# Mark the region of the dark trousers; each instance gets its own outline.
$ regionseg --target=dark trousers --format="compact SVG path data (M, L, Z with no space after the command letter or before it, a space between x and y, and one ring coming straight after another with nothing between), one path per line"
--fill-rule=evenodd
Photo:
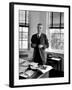
M40 55L39 50L36 50L35 57L34 58L34 62L39 63L37 64L43 65L43 63Z

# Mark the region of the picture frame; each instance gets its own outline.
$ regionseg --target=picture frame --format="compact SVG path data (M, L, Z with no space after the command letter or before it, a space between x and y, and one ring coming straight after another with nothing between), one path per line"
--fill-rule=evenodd
M37 4L37 3L20 3L20 2L11 2L9 3L9 85L10 87L28 87L29 86L61 85L61 84L70 84L70 6L69 5ZM64 39L62 38L62 40L65 40L63 41L64 44L62 44L62 46L60 46L58 45L58 47L57 46L55 47L55 46L52 46L54 48L59 50L54 50L54 49L51 50L51 49L49 49L46 51L47 52L47 57L49 54L50 62L52 66L51 66L52 68L50 69L49 74L51 73L50 71L51 71L51 69L54 70L54 68L52 64L54 64L55 63L56 64L57 61L59 63L59 60L61 60L60 64L61 63L60 69L58 69L59 68L59 64L58 64L58 68L57 69L59 70L54 71L54 74L53 74L53 71L51 75L53 74L53 75L56 75L57 74L58 76L55 76L54 77L49 75L49 77L47 76L48 78L39 78L39 77L42 77L43 74L45 75L44 73L41 73L41 75L39 77L36 78L31 78L30 76L29 78L26 75L25 77L27 77L27 78L24 79L23 76L24 76L24 71L23 74L20 74L20 69L21 68L20 65L22 63L24 64L23 62L24 62L24 55L26 58L27 56L26 56L27 54L25 54L25 51L26 53L32 53L29 51L30 50L31 46L30 46L31 45L31 37L29 33L31 32L32 36L34 32L36 32L36 29L35 29L37 26L34 25L39 23L39 22L43 23L44 27L46 30L52 30L52 32L49 32L50 35L52 35L52 33L54 33L55 31L56 35L58 34L59 35L59 32L57 30L59 30L62 31L63 29L62 36L61 36L61 33L60 33L60 37L64 37ZM20 46L20 39L23 39L24 36L24 40L23 41L25 40L26 42L23 42L24 44L21 44L21 45L23 45L22 47ZM52 44L51 44L51 40L50 39L51 39L51 37L49 38L49 35L48 35L48 38L49 38L49 45L51 46ZM25 31L25 33L22 31L22 35L21 32L19 30L24 30ZM30 15L28 16L30 18L28 22L28 18L25 16ZM59 16L60 15L60 18L58 18L56 17L57 14ZM35 29L34 32L32 32L30 30ZM48 33L47 31L45 32L47 36ZM25 68L24 66L21 70L23 70ZM38 69L39 71L43 71L41 69ZM24 15L25 17L22 18L22 15ZM29 59L31 59L31 57L28 57L27 59L29 58ZM53 15L49 17L49 15ZM31 63L35 65L37 64ZM46 20L45 23L44 20ZM59 75L62 75L62 76L59 76ZM46 17L43 16L45 15ZM53 18L54 16L55 18ZM58 32L56 33L56 31ZM56 37L58 37L57 35ZM28 42L28 44L26 44ZM28 68L30 68L30 66ZM59 72L61 70L61 72ZM58 72L60 73L58 74ZM46 19L43 18L46 18ZM19 29L22 28L22 29ZM26 32L29 31L29 32ZM57 45L57 44L54 44ZM62 56L62 57L59 57ZM23 62L22 62L23 59ZM55 72L58 71L58 72ZM31 74L32 72L30 73ZM21 34L21 36L20 35ZM22 36L23 35L23 37ZM54 41L54 39L53 40ZM21 42L22 43L22 41ZM55 68L56 68L57 66Z

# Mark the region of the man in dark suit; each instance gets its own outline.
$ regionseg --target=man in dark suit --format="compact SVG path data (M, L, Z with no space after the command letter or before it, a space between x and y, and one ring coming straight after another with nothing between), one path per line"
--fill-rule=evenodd
M37 27L38 32L32 36L31 41L31 47L34 48L33 57L33 61L41 65L46 64L46 59L47 57L46 56L45 49L49 47L48 39L47 39L46 35L42 33L43 27L43 25L42 24L38 24Z

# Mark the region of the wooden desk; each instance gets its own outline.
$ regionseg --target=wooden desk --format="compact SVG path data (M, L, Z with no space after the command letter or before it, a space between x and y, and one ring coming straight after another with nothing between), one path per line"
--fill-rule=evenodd
M56 70L61 71L61 59L59 58L50 57L52 58L48 58L48 64L49 64Z
M39 78L37 79L42 78L48 78L49 76L49 71L53 69L52 66L50 66L46 65L47 68L45 70L40 68L41 67L36 68L36 69L32 67L31 66L31 70L28 71L31 71L31 75L27 77L25 77L24 73L21 73L20 75L20 79L26 79L24 78L28 79L32 79Z
M53 67L48 65L44 65L46 66L46 69L45 70L40 68L37 68L38 73L39 73L39 70L42 74L36 78L48 78L49 76L49 71L53 69Z

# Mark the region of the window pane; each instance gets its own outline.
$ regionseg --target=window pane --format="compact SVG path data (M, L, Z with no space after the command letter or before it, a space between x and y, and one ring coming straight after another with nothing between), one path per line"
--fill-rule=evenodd
M19 41L19 49L23 50L24 49L28 49L28 41Z
M26 11L26 22L28 25L29 21L29 11Z
M28 32L28 27L23 27L23 32Z
M59 33L63 31L60 29L50 29L50 34L55 33Z
M60 25L60 13L58 12L53 12L53 27L59 27Z
M57 30L52 29L51 31L50 29L50 38L51 48L54 49L58 49L63 50L64 48L64 33L60 31L62 31L63 30L55 29ZM53 32L52 33L52 31L53 31Z
M58 33L53 33L51 39L51 45L52 49L63 49L64 45L63 40L63 35L59 34L61 33L56 34Z
M28 40L28 33L23 33L23 40Z
M21 10L19 12L19 23L25 23L25 11Z
M22 41L22 49L28 49L28 41Z
M28 33L28 27L19 27L19 31L21 32L25 32Z
M22 41L19 41L19 47L21 50L22 46Z
M21 26L20 28L19 26L19 30L21 33L23 28Z
M28 33L19 32L19 40L28 40Z
M23 33L19 32L19 40L22 40L23 36L22 38L22 34Z
M50 12L49 15L49 27L52 27L52 12Z
M64 13L61 13L61 27L64 27Z
M28 27L20 27L19 36L19 40L28 40Z
M64 33L61 33L61 42L64 42Z

